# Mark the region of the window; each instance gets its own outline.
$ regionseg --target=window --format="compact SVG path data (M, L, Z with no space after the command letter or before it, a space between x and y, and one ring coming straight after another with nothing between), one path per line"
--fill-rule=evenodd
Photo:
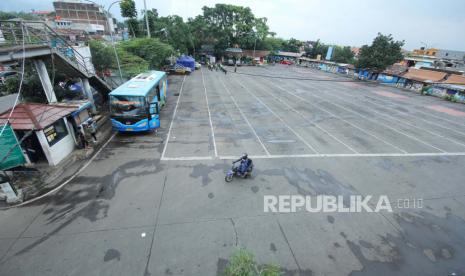
M147 114L146 102L144 97L133 96L115 95L110 95L110 109L112 114L116 116L141 116Z
M64 119L61 119L50 125L44 128L43 132L46 137L50 147L51 146L52 146L68 135L68 131L65 124Z

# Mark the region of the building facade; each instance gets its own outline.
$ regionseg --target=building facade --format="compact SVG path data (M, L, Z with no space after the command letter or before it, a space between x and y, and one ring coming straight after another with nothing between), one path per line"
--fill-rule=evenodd
M111 29L114 31L116 26L115 21L110 14L109 14L101 7L93 3L76 0L64 0L53 2L56 15L55 22L55 28L60 29L68 29L85 31L89 33L109 33Z

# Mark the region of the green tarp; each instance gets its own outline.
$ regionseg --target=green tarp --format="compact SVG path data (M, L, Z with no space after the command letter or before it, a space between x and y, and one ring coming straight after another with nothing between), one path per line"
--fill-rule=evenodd
M0 170L3 170L11 168L22 165L26 162L20 146L18 145L18 141L13 130L10 125L7 125L4 130L0 138ZM0 131L4 129L4 125L0 125ZM8 156L5 160L5 158L8 154ZM15 147L12 149L13 145Z

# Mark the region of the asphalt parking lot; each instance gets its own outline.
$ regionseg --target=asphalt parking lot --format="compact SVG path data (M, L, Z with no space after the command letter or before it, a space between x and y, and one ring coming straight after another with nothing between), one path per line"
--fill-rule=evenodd
M0 212L0 275L220 275L230 255L237 247L244 247L254 253L259 263L278 263L287 275L444 275L465 272L465 173L465 106L384 86L358 82L347 82L347 78L306 68L276 65L263 67L238 67L238 74L210 71L204 68L187 76L170 76L168 102L162 113L161 127L157 134L116 135L85 170L60 192L28 206ZM391 202L406 199L423 199L424 208L394 208L393 212L369 213L312 213L301 211L294 213L264 213L263 195L305 195L313 198L319 195L359 195L388 196ZM252 178L225 183L224 176L232 161L246 151L254 160L255 166Z

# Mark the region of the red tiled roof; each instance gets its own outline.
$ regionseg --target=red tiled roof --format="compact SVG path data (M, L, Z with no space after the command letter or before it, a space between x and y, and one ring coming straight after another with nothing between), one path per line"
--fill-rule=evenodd
M10 124L14 130L32 130L30 129L38 130L42 129L60 119L68 115L77 109L77 107L67 107L49 104L27 103L21 103L16 106L10 118ZM0 115L0 124L6 123L10 113L11 108Z
M456 75L452 74L446 80L441 83L450 84L461 84L465 85L465 76L461 75Z
M435 71L418 69L414 68L409 68L408 72L403 75L402 77L408 79L414 80L422 82L428 81L433 82L438 82L444 79L447 74L448 73L439 72Z

